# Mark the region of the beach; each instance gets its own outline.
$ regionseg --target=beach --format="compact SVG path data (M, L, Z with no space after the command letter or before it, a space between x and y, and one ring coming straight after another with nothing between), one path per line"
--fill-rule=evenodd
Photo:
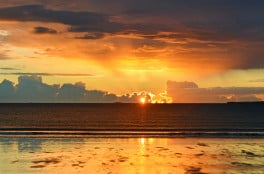
M174 104L162 105L154 104L150 105L128 104L2 104L0 108L0 173L7 174L22 173L54 174L52 173L88 174L175 174L264 174L264 132L263 127L264 119L263 114L264 110L263 104Z
M264 139L236 138L35 138L29 138L22 137L18 138L0 138L0 173L55 173L59 171L61 173L84 173L96 174L115 173L143 173L167 174L170 173L194 174L217 173L215 174L230 173L239 174L243 173L247 174L251 173L258 174L262 174L264 170Z

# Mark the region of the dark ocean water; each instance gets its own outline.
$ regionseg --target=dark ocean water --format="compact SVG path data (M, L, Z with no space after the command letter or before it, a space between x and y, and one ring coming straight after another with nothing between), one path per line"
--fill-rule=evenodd
M130 104L114 103L116 104L0 104L0 137L24 137L112 137L203 137L258 137L264 138L264 103L238 103L216 104Z

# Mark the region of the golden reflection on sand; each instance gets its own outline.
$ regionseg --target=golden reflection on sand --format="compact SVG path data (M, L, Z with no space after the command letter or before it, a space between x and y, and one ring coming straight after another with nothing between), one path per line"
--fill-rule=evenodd
M148 174L156 173L163 174L173 173L184 174L227 173L261 173L264 169L264 139L225 139L171 138L109 138L65 139L17 138L0 138L0 173L55 173L59 172L62 173L82 174L119 173L133 174L137 173Z

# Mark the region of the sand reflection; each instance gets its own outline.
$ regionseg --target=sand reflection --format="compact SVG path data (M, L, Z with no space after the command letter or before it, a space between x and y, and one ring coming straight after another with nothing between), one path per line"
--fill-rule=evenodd
M216 173L259 173L264 170L264 139L213 139L175 138L171 139L167 138L106 138L70 139L65 139L15 138L0 138L0 173L55 173L59 171L62 173L122 173L130 174L139 173L156 173L163 174L174 173L193 174Z

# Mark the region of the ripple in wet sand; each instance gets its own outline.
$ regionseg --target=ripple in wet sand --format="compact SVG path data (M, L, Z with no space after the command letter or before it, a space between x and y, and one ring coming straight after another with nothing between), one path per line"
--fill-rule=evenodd
M249 151L243 150L241 150L241 153L251 157L254 157L259 156L254 153Z
M203 156L205 154L203 153L198 153L200 154L195 154L195 156L200 157L198 156Z
M43 168L47 166L45 165L32 165L34 166L30 166L30 168Z
M31 162L35 164L44 163L45 165L52 164L56 164L60 162L61 161L57 158L47 158L45 159L35 160Z
M246 167L251 166L252 166L252 164L240 162L231 162L232 165L241 166L248 166Z
M13 160L15 161L11 161L11 165L12 164L19 162L19 160Z
M205 146L203 147L209 146L207 144L203 143L199 142L201 143L197 143L198 146Z
M201 168L200 167L196 167L190 166L192 167L187 167L189 168L185 169L185 174L206 174L208 173L201 172Z
M120 162L125 162L130 158L126 157L121 157L117 160Z
M195 148L188 146L185 147L188 149L195 149Z

